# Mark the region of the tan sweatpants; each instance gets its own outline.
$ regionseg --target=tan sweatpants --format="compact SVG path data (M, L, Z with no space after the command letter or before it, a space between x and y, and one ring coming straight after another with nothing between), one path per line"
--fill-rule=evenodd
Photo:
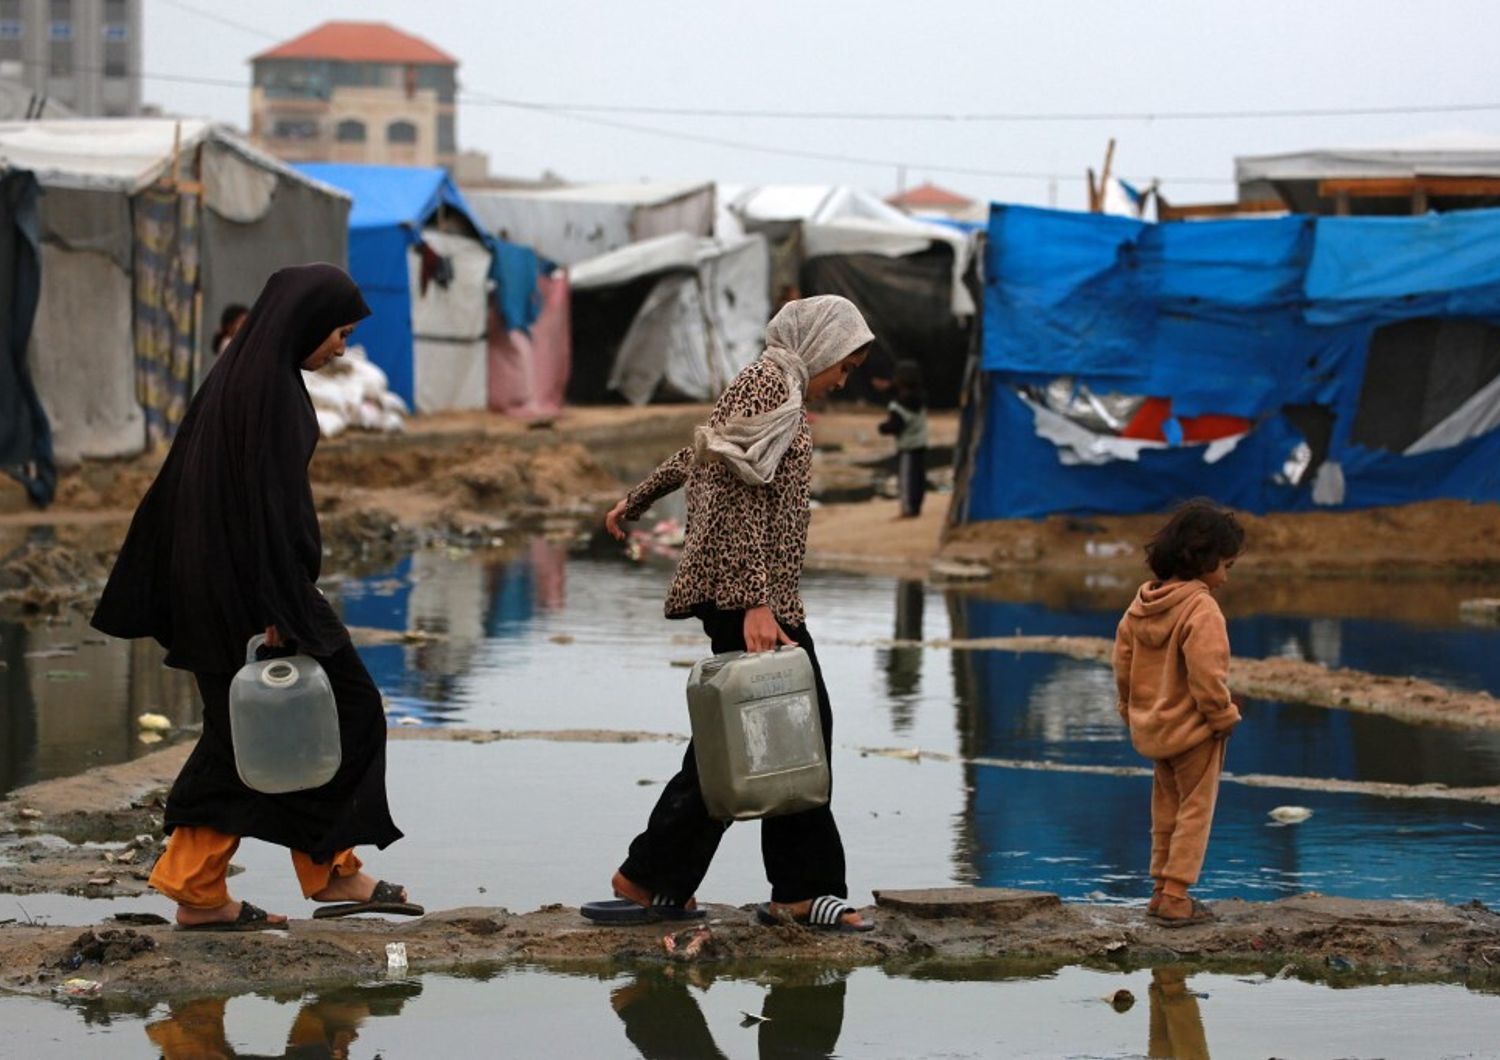
M153 869L149 883L154 889L182 905L195 908L215 908L229 901L226 879L230 860L241 839L204 826L177 826L169 837L166 848ZM291 851L292 862L304 896L310 898L327 886L334 877L352 876L360 871L361 863L351 848L337 853L330 863L318 863L301 851Z
M1150 874L1166 894L1182 897L1198 879L1206 854L1227 741L1210 739L1182 754L1155 762L1152 802L1152 843Z

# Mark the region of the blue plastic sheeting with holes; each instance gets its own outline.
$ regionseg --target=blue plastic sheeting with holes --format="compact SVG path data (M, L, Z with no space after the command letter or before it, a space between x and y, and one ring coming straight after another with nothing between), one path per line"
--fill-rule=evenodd
M1249 511L1315 508L1310 486L1286 483L1281 470L1303 438L1282 412L1289 405L1320 405L1334 416L1327 460L1341 470L1345 488L1333 507L1366 507L1442 497L1500 501L1500 432L1493 431L1420 456L1365 448L1350 441L1372 335L1383 325L1425 318L1463 318L1500 326L1500 210L1476 210L1418 217L1306 217L1157 224L1126 218L995 204L988 227L982 352L985 396L977 455L970 475L968 520L1071 514L1159 511L1188 496L1207 495ZM1209 464L1202 445L1170 446L1099 464L1065 463L1056 445L1037 435L1035 414L1017 395L1020 387L1046 384L1063 376L1094 389L1170 398L1173 416L1226 415L1248 418L1254 426L1229 455Z

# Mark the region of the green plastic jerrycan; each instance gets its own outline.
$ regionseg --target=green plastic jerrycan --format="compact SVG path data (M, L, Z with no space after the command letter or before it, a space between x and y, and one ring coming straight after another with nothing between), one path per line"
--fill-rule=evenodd
M333 779L341 763L340 731L334 695L327 675L313 657L302 655L256 661L256 651L266 641L262 635L249 640L246 663L233 677L229 693L229 720L237 771L242 781L254 790L271 795L320 787Z
M744 820L803 811L829 802L830 781L812 664L802 648L781 648L771 652L719 654L696 663L689 677L687 695L700 787L710 815L719 820Z

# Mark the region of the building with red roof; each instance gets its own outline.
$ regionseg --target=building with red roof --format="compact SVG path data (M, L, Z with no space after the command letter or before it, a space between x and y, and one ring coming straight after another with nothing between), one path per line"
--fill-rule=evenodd
M983 215L984 205L928 181L887 198L887 203L913 215L940 216L968 220Z
M453 167L457 160L456 97L457 60L430 42L383 22L329 21L252 57L251 138L270 152L289 161L324 161Z

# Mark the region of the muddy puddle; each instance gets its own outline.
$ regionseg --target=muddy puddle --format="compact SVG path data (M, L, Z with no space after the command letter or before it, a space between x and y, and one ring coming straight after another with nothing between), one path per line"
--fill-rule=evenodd
M913 581L821 572L807 576L806 597L835 705L835 787L856 899L868 901L871 888L971 883L1038 888L1072 899L1134 903L1145 893L1148 782L1114 715L1112 681L1105 665L1053 655L870 646L878 638L928 639L1022 632L1100 632L1115 620L1102 610L1056 608L943 593ZM681 685L704 643L690 623L666 622L659 612L666 567L582 556L540 539L503 558L442 550L418 552L386 571L329 585L350 626L388 633L361 649L400 729L602 730L685 735ZM481 745L402 740L391 745L389 779L396 818L408 837L377 858L380 872L420 887L430 909L477 903L520 909L593 899L683 754L680 744L508 742ZM1222 791L1203 894L1268 899L1308 890L1365 898L1422 897L1500 904L1500 806L1229 784ZM94 644L78 624L3 630L7 777L12 785L144 752L134 718L149 706L188 726L194 713L191 689L161 668L148 648ZM1500 777L1500 733L1426 728L1381 717L1270 701L1249 701L1246 722L1229 747L1229 771L1299 778L1474 786ZM741 903L763 898L756 828L733 828L703 890L717 901ZM247 841L235 860L248 868L244 896L275 908L301 909L280 850ZM31 894L24 912L60 923L87 923L105 912L101 901ZM1397 614L1387 621L1357 620L1392 645L1466 633ZM1319 623L1309 650L1360 641L1340 619L1248 616L1236 622ZM1290 803L1313 811L1303 824L1277 825L1268 811ZM22 915L0 895L0 919ZM1026 768L975 764L972 759L1000 759Z
M1433 1057L1493 1055L1497 999L1455 987L1366 985L1336 990L1291 979L1197 973L1173 965L1127 972L973 963L961 967L921 966L898 971L770 966L754 970L643 967L553 970L535 966L476 968L463 975L431 975L275 995L257 994L155 1002L85 1001L66 1004L0 997L8 1048L28 1057L381 1057L488 1055L673 1058L1166 1057L1254 1056Z

